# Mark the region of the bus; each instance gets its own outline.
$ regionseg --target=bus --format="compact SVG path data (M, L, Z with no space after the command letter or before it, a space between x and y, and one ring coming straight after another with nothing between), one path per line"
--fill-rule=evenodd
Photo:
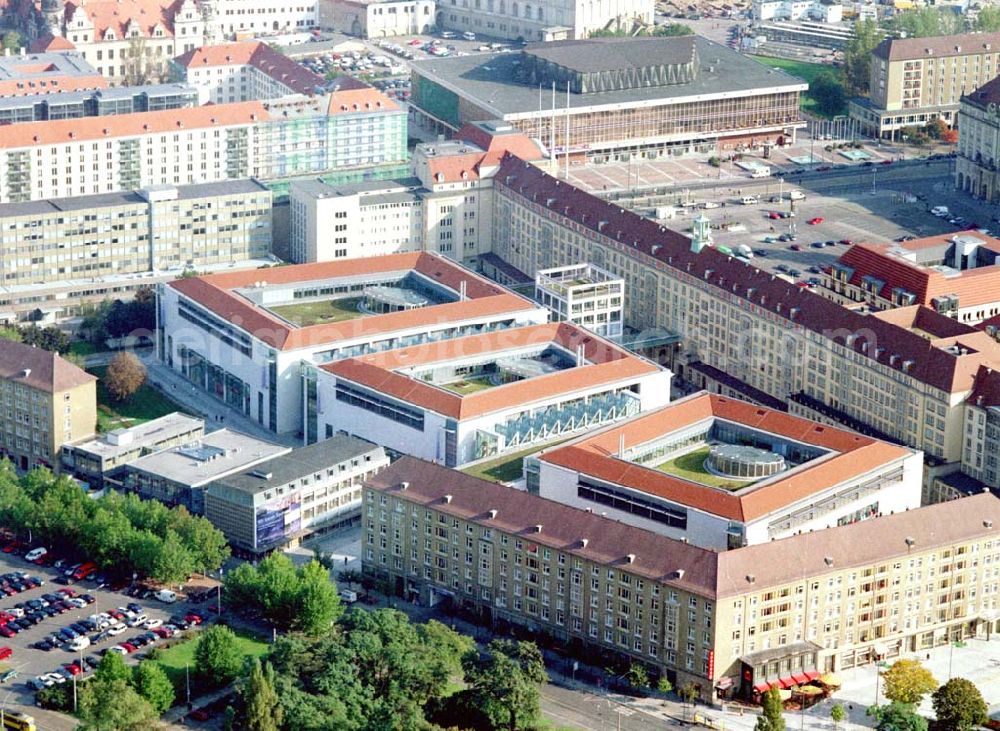
M16 711L3 711L3 729L8 729L12 731L37 731L36 723L32 716Z

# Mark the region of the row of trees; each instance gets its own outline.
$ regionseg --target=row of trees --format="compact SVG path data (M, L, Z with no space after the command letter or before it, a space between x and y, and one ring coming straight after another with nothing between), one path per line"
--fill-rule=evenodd
M885 686L885 696L890 701L889 705L873 708L870 713L876 718L878 731L892 731L897 728L909 731L927 731L927 721L916 713L916 707L931 693L938 731L970 731L974 727L987 722L987 706L980 692L972 682L963 678L953 678L941 686L931 673L918 660L902 659L895 662L882 676Z
M71 342L67 334L55 326L48 326L41 328L33 324L25 326L10 325L0 326L0 340L19 342L65 355L69 352Z
M368 612L354 609L343 616L335 630L311 639L299 634L279 637L265 664L248 663L238 684L238 701L234 706L229 726L250 731L302 730L328 728L362 731L389 728L428 728L432 723L443 727L524 729L534 727L539 717L539 688L547 679L541 652L533 643L494 640L481 653L470 639L435 621L413 625L404 614L391 608ZM463 678L467 687L455 693L451 682L457 677Z
M28 540L62 552L86 555L104 570L125 576L135 574L165 583L183 582L192 572L216 570L229 555L229 548L222 533L205 518L191 515L184 507L169 508L159 502L113 492L94 501L68 477L56 477L47 469L36 469L19 479L11 463L5 461L0 464L0 525Z
M89 339L102 350L106 340L110 338L122 338L138 332L149 334L155 331L155 293L150 286L137 289L131 301L113 300L105 300L94 310L85 317L80 328L89 334Z
M595 30L590 33L590 38L613 37L647 37L651 36L658 37L672 37L693 35L694 31L687 24L673 23L657 25L650 29L644 29L636 33L623 29L612 30L608 29Z
M344 612L334 583L330 581L328 569L315 559L297 568L285 553L275 552L264 558L257 567L245 562L224 577L225 604L245 613L262 617L281 629L297 630L311 636L327 632Z

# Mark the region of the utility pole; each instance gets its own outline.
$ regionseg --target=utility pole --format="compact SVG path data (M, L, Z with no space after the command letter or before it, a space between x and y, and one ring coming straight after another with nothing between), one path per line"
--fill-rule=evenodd
M187 706L190 710L191 704L190 698L191 698L190 684L189 665L186 661L185 665L186 685L186 694Z

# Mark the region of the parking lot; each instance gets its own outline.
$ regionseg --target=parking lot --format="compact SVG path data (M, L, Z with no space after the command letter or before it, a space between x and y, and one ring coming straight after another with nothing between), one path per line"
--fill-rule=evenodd
M10 648L10 655L0 661L0 676L5 708L35 714L34 686L47 686L57 682L71 682L75 673L78 679L89 675L100 656L110 648L146 635L143 645L125 656L126 663L136 663L152 647L163 643L166 638L152 633L169 634L165 628L173 618L178 621L195 610L209 619L209 606L214 609L215 593L208 590L206 600L196 603L181 600L167 604L152 597L142 598L129 596L125 587L120 592L98 587L93 577L68 584L59 583L61 568L34 565L15 553L0 553L0 585L8 592L14 591L18 581L12 576L20 572L41 581L40 585L0 598L0 647ZM79 651L68 651L65 641L48 650L39 649L39 645L68 627L102 613L119 615L114 625L121 628L109 635L110 621L104 631L96 627L80 633L92 643ZM60 595L66 597L70 591L78 596L89 595L93 601L82 606L64 606L45 595ZM27 628L13 633L15 619L11 614L34 612L40 621L26 622ZM75 663L84 667L80 672L66 667ZM141 624L133 617L144 614L145 619ZM56 680L53 674L61 676L61 681ZM37 678L46 675L51 676L43 680Z

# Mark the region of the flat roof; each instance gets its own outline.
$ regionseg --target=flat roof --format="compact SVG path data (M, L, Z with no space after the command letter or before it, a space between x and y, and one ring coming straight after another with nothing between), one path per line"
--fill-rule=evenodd
M296 449L259 463L250 468L227 476L215 481L214 485L252 495L325 470L342 462L369 454L379 457L384 457L384 447L351 435L338 434L329 439Z
M914 454L912 450L855 433L738 400L702 392L592 434L542 452L539 457L543 461L709 513L744 522L758 519L853 478L862 476L887 464ZM702 484L618 457L622 437L626 453L702 422L715 419L723 420L829 451L826 455L806 462L794 469L737 491L725 490Z
M569 95L569 108L579 110L600 107L647 105L653 103L677 103L683 100L716 96L731 97L768 93L776 89L787 91L804 91L809 87L803 81L780 70L773 69L720 44L695 35L695 45L700 62L700 68L696 79L690 83L614 91ZM416 73L446 88L501 117L551 115L549 96L545 97L540 112L538 87L515 82L515 72L521 61L520 53L496 53L428 59L412 62L411 67ZM557 108L563 110L566 106L566 94L564 89L557 92ZM590 53L584 45L576 54ZM595 44L595 48L606 48L601 44Z
M72 446L73 450L86 452L106 459L130 452L137 448L174 437L191 431L198 428L204 428L204 420L177 411L136 426L118 430ZM119 443L113 443L111 438L116 438Z
M467 321L486 316L521 313L538 309L538 305L437 254L414 252L328 262L285 266L262 271L229 272L173 281L168 286L215 314L235 324L249 334L270 346L285 351L308 347L318 347L344 340L381 335L404 330ZM459 293L464 282L466 289L466 299L398 312L374 315L337 322L298 327L273 314L267 307L258 306L235 291L262 282L266 285L286 285L376 274L405 272L413 270L431 281Z
M682 36L632 37L613 37L543 42L528 44L523 54L537 57L564 68L577 72L584 73L643 68L653 65L689 63L694 59L695 35Z
M661 371L660 367L588 331L569 323L549 323L442 341L336 361L320 367L327 372L398 399L455 419L468 419L520 405L525 405L606 385L628 382L638 377ZM581 345L584 350L585 364L462 395L398 371L470 358L498 359L508 352L556 344L573 355Z
M141 457L129 463L128 468L155 475L180 484L190 486L199 486L272 458L290 452L291 448L255 438L248 435L226 429L222 429L206 435L196 442L172 448Z

